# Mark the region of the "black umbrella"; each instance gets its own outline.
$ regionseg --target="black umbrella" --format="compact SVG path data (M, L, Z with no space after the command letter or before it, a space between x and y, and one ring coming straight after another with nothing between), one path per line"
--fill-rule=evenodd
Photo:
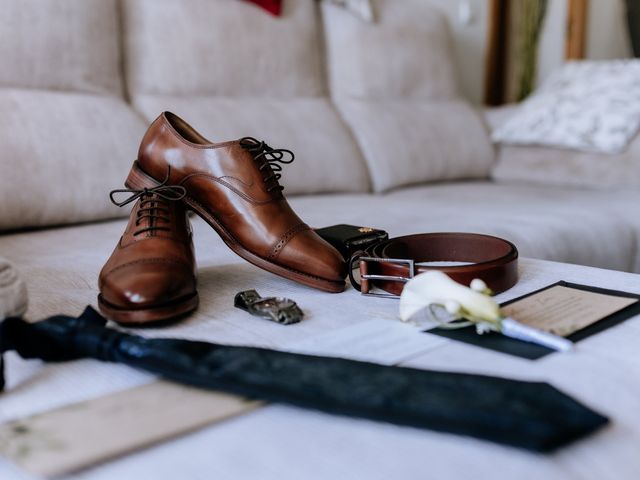
M392 367L344 359L295 354L259 348L221 345L176 339L148 339L106 327L106 320L88 306L80 317L56 316L34 324L15 318L5 320L0 326L0 352L15 350L24 358L36 358L48 361L63 361L85 358L121 363L185 384L340 414L471 436L536 451L549 451L586 435L606 424L608 420L545 383L525 382L487 376Z

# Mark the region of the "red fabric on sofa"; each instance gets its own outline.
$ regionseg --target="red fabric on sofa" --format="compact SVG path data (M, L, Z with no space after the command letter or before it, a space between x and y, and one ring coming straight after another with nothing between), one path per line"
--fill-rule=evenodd
M276 16L280 16L282 8L282 0L245 0L251 2L260 6L272 14Z

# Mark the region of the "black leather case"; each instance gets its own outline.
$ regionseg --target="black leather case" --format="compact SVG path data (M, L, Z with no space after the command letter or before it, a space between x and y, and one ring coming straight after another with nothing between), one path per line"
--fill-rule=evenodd
M336 248L343 256L347 260L351 257L353 253L363 250L382 241L388 240L388 234L386 231L372 228L343 224L339 224L314 230L321 236L321 237Z

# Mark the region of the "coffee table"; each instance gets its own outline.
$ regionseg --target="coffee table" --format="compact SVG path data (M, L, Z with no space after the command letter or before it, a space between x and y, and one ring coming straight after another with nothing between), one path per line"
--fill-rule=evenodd
M539 455L464 437L329 415L290 407L271 405L68 477L83 480L119 479L194 480L220 478L273 480L347 478L351 479L428 478L465 479L636 479L640 477L640 414L640 316L579 342L575 351L530 361L419 332L395 320L398 301L363 297L353 290L335 296L295 285L242 263L213 264L201 260L200 283L202 305L197 315L175 326L142 331L147 336L175 336L348 357L421 368L482 373L549 382L612 419L612 424L589 438L551 455ZM0 421L154 381L151 376L120 366L86 360L56 366L24 361L13 355L8 358L11 391L0 398ZM561 280L640 294L640 275L522 258L518 285L497 297L502 302ZM307 319L298 325L285 327L252 317L232 307L233 293L253 287L262 295L284 295L295 299L307 313ZM0 478L4 480L33 479L0 458Z

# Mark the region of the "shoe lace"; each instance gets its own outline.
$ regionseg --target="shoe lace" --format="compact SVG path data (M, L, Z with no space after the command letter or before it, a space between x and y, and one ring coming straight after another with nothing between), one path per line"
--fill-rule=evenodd
M169 185L170 169L168 169L167 175L164 181L159 185L153 188L133 189L117 189L110 192L110 199L112 203L119 207L124 206L139 199L140 205L138 210L135 224L137 228L144 218L148 218L149 222L148 226L134 231L133 235L136 236L145 232L161 230L170 231L170 228L157 224L161 221L167 223L171 223L169 202L181 201L186 195L186 188L180 185ZM117 201L116 196L123 193L128 193L132 195L121 201Z
M262 161L259 170L264 173L263 179L266 183L273 182L266 190L271 193L273 190L281 191L285 188L279 184L281 173L283 169L282 164L289 164L293 162L295 157L292 151L284 148L278 149L272 148L263 141L259 141L252 137L244 137L239 140L241 147L250 152L253 156L255 160ZM289 154L289 158L285 157Z

